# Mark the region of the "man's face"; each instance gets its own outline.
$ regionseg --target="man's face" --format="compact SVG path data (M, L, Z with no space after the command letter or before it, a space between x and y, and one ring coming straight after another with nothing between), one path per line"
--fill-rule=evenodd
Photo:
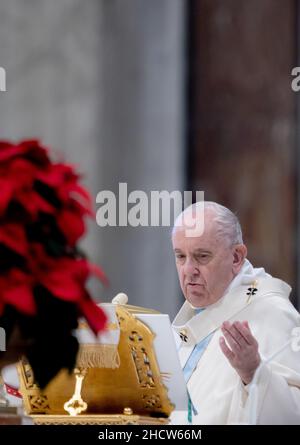
M186 237L186 227L177 228L172 239L180 285L186 299L195 307L205 307L218 301L223 295L235 275L234 263L235 259L234 248L228 246L228 240L222 239L216 235L216 224L212 221L213 215L206 213L205 214L205 225L203 234L199 237Z

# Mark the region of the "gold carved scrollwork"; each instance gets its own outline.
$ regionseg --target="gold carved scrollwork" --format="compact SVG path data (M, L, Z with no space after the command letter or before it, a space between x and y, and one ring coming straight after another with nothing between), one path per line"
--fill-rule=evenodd
M44 411L49 409L49 405L48 403L47 396L43 395L30 395L29 397L31 409L35 411L36 412L44 412Z
M134 315L133 310L127 311L125 306L117 306L116 310L120 331L120 338L118 348L120 363L119 368L89 368L81 390L82 399L87 403L87 409L76 416L66 416L64 409L64 404L73 397L75 385L75 376L62 371L52 380L42 394L34 380L31 368L26 361L22 361L19 367L20 387L24 400L25 409L29 415L33 415L36 423L91 423L96 422L100 423L111 422L111 424L138 423L144 422L144 424L166 423L174 407L168 398L167 388L164 386L153 345L155 335L148 326ZM124 417L124 412L133 414Z

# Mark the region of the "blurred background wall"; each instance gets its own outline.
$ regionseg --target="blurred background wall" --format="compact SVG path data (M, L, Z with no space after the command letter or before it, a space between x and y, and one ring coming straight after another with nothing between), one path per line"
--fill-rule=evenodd
M189 11L189 43L190 59L189 96L189 166L190 188L205 190L206 199L218 201L234 210L240 218L244 233L244 239L248 247L248 257L255 265L265 267L271 274L288 282L293 288L293 301L297 304L297 241L298 237L297 214L298 201L297 182L299 171L296 138L296 115L297 95L291 88L291 68L297 65L297 45L298 1L263 0L245 1L225 0L191 0Z
M205 199L218 201L236 211L241 220L249 250L249 258L256 266L263 266L271 273L289 282L294 288L294 303L297 299L297 211L299 207L297 188L298 169L296 112L297 96L291 89L291 68L297 65L297 1L293 0L222 0L61 0L57 2L42 0L10 0L0 2L0 65L6 69L7 91L0 94L0 139L39 138L65 156L70 163L78 164L95 199L99 190L113 190L117 195L119 182L127 182L129 191L142 190L148 193L152 190L205 190ZM182 302L171 249L169 228L98 227L93 220L84 245L92 260L100 263L111 281L109 290L93 286L95 297L108 302L120 290L128 293L130 302L169 312L172 317Z
M0 66L5 67L7 79L7 92L0 94L0 137L14 140L37 137L64 154L69 162L79 165L95 198L99 190L111 190L117 193L119 182L128 182L128 193L133 190L182 190L184 186L184 62L185 22L184 2L180 0L89 0L85 2L74 0L62 0L55 2L44 0L12 0L0 3ZM94 220L90 225L90 234L83 244L91 258L101 264L112 284L108 290L95 286L94 295L107 302L119 291L128 293L130 302L167 311L174 315L181 301L170 241L169 228L118 228L99 228Z

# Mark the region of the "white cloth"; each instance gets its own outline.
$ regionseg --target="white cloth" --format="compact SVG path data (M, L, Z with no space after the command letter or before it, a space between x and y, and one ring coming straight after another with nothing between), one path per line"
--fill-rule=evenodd
M184 303L173 323L179 346L179 357L183 368L195 345L212 332L213 336L188 383L189 394L198 413L193 420L193 424L228 424L247 423L249 419L247 402L248 398L248 388L243 385L238 375L220 349L219 340L221 335L220 326L225 320L236 321L248 321L252 332L259 344L259 351L262 357L268 357L291 337L293 329L300 326L300 316L289 300L290 286L278 279L272 277L262 269L255 269L247 259L241 271L233 280L222 298L217 302L207 307L206 310L197 315L188 302ZM300 353L288 348L265 368L258 379L258 424L300 424ZM182 414L181 418L173 418L173 423L186 423L186 416ZM179 340L179 333L184 330L186 342ZM249 291L254 285L257 291Z
M8 385L14 389L17 390L19 389L19 378L17 370L16 365L12 364L13 365L8 365L2 369L1 373L3 380L6 385ZM4 387L4 391L5 397L8 401L9 402L9 406L18 407L22 406L22 399L11 394L7 392Z
M107 317L107 322L109 329L99 333L96 337L83 318L79 320L79 327L81 328L75 330L75 335L80 345L81 344L102 344L113 345L117 346L119 343L120 335L120 331L119 324L116 313L116 305L111 303L102 303L98 305L105 313Z

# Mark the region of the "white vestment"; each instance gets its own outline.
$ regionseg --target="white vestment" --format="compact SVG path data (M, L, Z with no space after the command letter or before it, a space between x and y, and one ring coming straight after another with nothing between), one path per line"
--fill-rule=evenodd
M183 368L195 346L211 333L212 337L187 384L190 396L197 413L193 418L193 424L228 424L247 423L249 419L248 407L247 403L249 386L244 386L239 376L222 352L219 345L219 339L222 334L220 327L224 321L248 321L252 333L259 343L260 356L266 359L291 338L293 329L300 326L300 316L289 300L290 285L265 273L264 269L254 269L247 259L241 271L233 280L222 298L197 315L189 303L185 302L174 320L173 325L179 348L179 357ZM289 346L263 369L258 380L258 424L300 424L300 354ZM181 418L173 419L174 423L186 423L186 415L182 414Z

